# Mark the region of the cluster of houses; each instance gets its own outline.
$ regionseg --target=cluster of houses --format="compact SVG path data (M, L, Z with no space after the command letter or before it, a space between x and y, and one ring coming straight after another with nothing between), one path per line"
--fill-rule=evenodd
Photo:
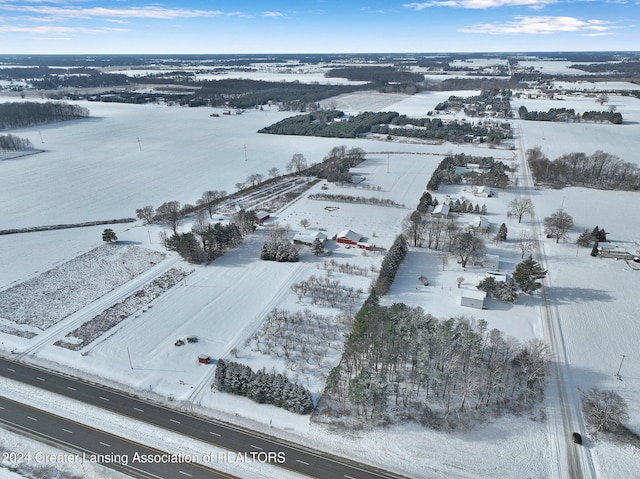
M335 235L332 239L336 241L337 243L345 245L348 247L354 246L361 249L370 250L374 250L374 245L367 242L365 237L349 229L347 229ZM310 246L317 240L319 240L323 246L328 239L327 235L320 231L299 232L293 236L293 243L303 245Z

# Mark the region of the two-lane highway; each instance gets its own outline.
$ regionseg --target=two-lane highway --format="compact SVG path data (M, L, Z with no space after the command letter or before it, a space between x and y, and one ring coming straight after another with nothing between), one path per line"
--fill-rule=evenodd
M230 479L234 477L208 468L197 462L200 458L189 455L172 455L71 420L5 398L0 396L0 423L13 430L33 436L45 442L60 446L64 452L52 453L41 451L22 451L16 450L6 451L8 460L18 463L24 463L37 468L51 468L62 465L86 463L102 464L135 477L154 479L166 478L203 479Z
M399 478L399 475L380 470L364 464L337 457L227 424L194 416L102 386L22 363L0 358L0 376L18 381L92 405L137 420L176 432L226 450L233 454L241 454L250 461L254 460L265 462L313 477L325 479L380 479ZM181 476L169 474L163 474L156 477L176 478Z

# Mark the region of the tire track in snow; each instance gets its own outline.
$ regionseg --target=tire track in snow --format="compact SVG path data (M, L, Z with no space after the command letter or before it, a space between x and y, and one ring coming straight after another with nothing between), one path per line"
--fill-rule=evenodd
M102 296L85 307L66 318L39 335L39 339L20 352L16 357L19 358L34 354L40 348L56 341L85 322L92 319L96 316L115 304L132 294L146 284L159 276L171 268L174 264L178 262L178 258L174 256L170 256L152 268L144 272L123 285Z
M552 412L549 424L550 433L549 437L556 468L554 472L559 479L593 479L597 477L590 452L585 448L578 452L578 446L572 442L571 433L576 430L585 431L584 424L581 412L581 405L570 370L566 347L557 308L552 306L547 295L547 286L552 283L543 245L539 240L536 244L537 255L543 268L548 272L541 290L543 303L541 310L545 338L550 345L554 356L554 389L552 393L558 408ZM524 181L523 194L530 198L534 188L532 176L526 160L521 127L518 123L518 151L521 161L522 177ZM533 238L541 238L540 224L534 211L531 215ZM561 426L555 413L560 413Z

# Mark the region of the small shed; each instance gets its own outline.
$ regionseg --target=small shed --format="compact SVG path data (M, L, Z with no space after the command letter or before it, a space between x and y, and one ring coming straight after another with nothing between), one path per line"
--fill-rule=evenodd
M270 213L265 211L260 211L256 213L256 220L261 223L265 221L270 218Z
M352 245L356 245L364 238L359 234L351 230L344 230L337 235L336 242L340 243Z
M486 307L484 301L486 297L486 293L482 291L478 290L465 289L461 294L460 302L461 306L470 307L478 309L485 309Z
M440 203L434 207L432 214L432 216L441 217L446 217L449 215L450 209L450 205L447 203Z
M497 271L487 271L484 277L484 279L491 277L493 277L494 278L496 282L506 282L508 281L510 277L508 273Z
M490 228L490 224L487 218L483 216L476 216L473 220L469 222L469 226L472 228L482 230L482 231L486 230Z
M198 356L198 363L201 364L208 364L212 361L211 360L210 356L202 354Z

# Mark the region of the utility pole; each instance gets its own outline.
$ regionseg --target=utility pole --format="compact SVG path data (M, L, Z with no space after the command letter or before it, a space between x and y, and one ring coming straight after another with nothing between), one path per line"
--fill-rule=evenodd
M620 365L616 374L615 375L619 380L623 380L622 379L620 375L620 371L624 360L626 356L626 355L623 354L622 357L620 364Z
M133 370L134 369L132 363L130 352L128 346L127 348L127 352L130 365L130 368Z

